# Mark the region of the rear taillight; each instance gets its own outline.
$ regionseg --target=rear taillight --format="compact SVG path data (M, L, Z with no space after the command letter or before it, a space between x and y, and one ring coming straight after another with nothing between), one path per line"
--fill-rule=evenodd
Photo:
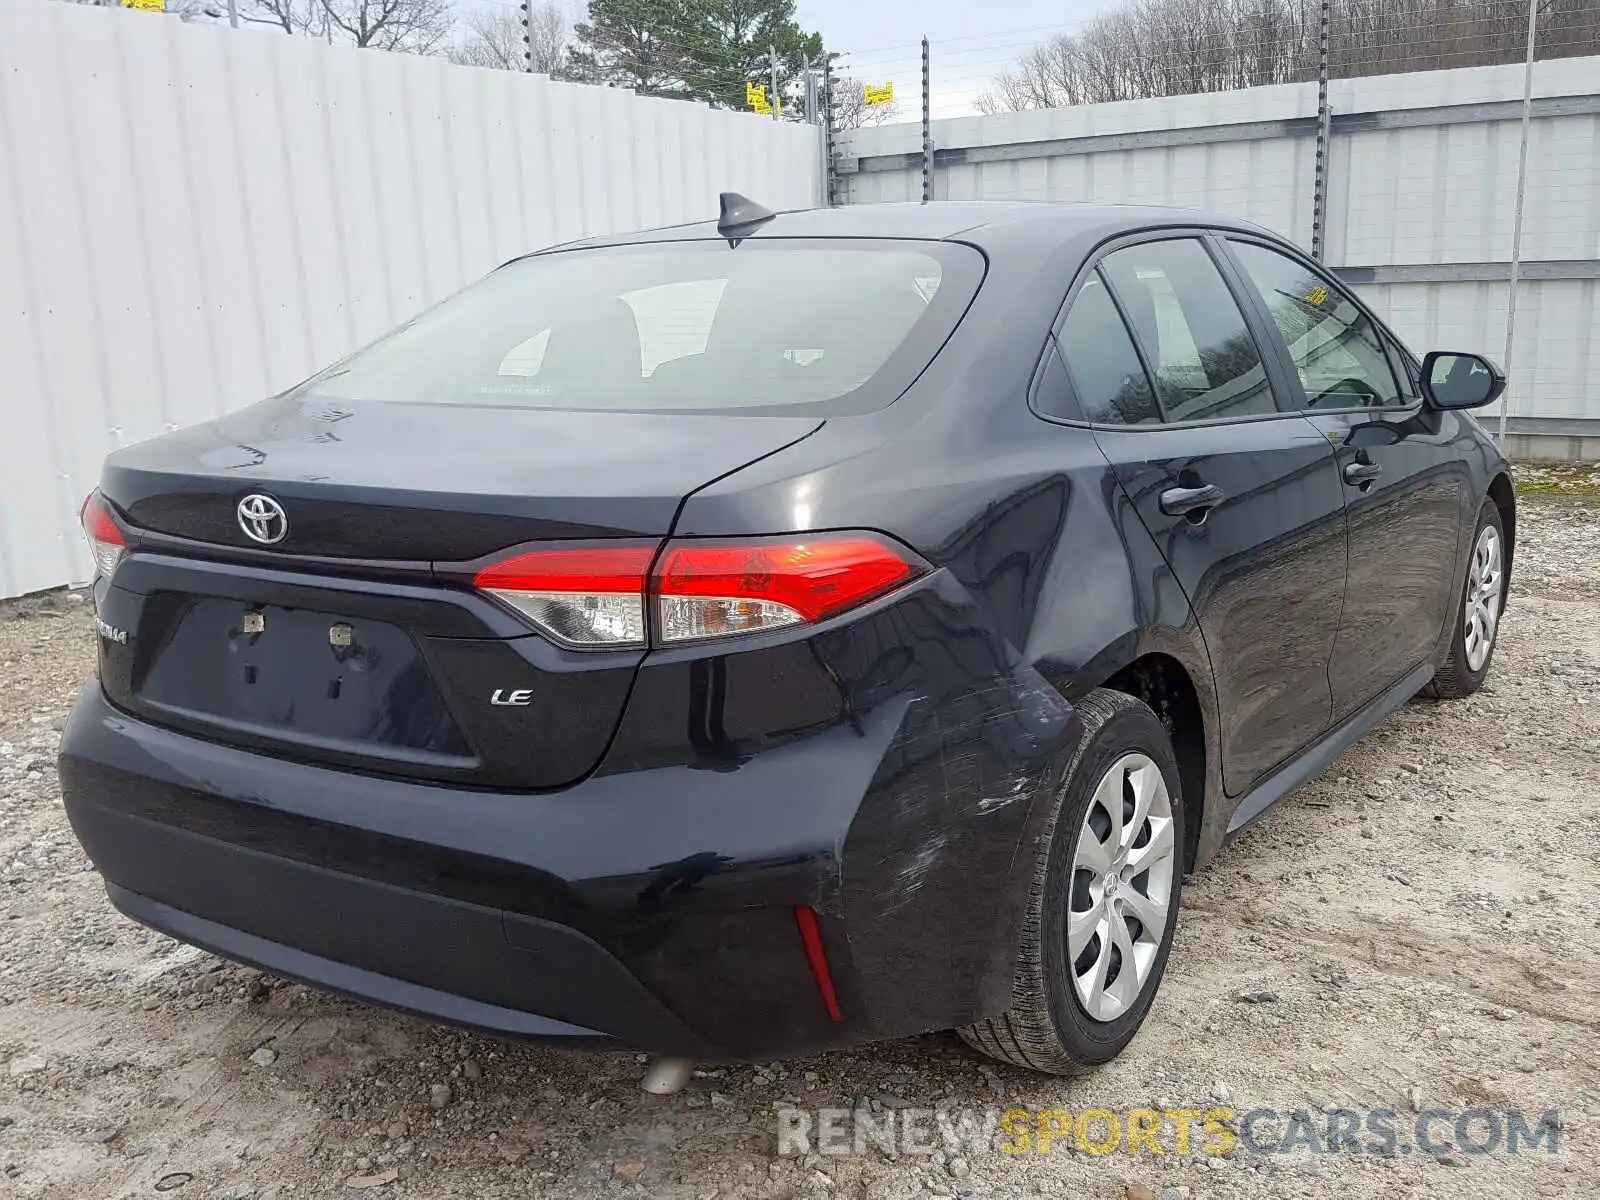
M80 510L80 521L95 563L96 577L110 577L126 551L126 542L111 513L109 506L97 489L89 494Z
M660 639L667 643L698 640L819 622L892 590L917 574L911 562L878 539L867 535L823 535L813 539L767 543L698 543L669 545L656 571L653 592L657 599Z
M616 648L645 646L647 640L643 587L655 549L647 546L542 549L520 554L475 573L474 585L503 601L560 643L581 648Z
M922 563L875 534L817 534L806 538L677 542L668 545L651 571L655 548L647 545L539 549L521 553L475 573L473 585L504 602L558 642L575 648L642 647L651 640L646 608L656 644L681 644L820 622L888 593L924 572Z

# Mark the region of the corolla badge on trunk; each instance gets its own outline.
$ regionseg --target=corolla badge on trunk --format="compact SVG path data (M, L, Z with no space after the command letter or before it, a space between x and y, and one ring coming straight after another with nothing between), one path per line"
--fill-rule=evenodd
M97 614L94 618L94 623L100 635L106 640L126 646L128 639L127 631L113 626L104 620Z
M262 544L274 544L284 540L288 531L287 517L280 503L271 497L263 494L250 494L241 499L237 508L237 519L245 534L253 540Z

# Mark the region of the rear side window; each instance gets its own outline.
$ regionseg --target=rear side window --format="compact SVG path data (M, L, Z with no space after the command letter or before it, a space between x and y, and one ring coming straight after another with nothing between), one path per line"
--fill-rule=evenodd
M1160 422L1161 416L1146 375L1128 331L1098 272L1089 277L1073 302L1058 338L1083 419L1099 423L1135 425Z
M1195 239L1173 239L1134 245L1111 253L1100 264L1152 368L1160 403L1168 421L1225 419L1270 414L1278 411L1261 357L1239 307L1206 249Z
M960 244L854 240L750 239L731 249L725 241L666 242L535 255L504 267L300 387L299 394L328 399L648 412L740 410L822 415L883 407L910 385L957 325L983 277L982 255Z

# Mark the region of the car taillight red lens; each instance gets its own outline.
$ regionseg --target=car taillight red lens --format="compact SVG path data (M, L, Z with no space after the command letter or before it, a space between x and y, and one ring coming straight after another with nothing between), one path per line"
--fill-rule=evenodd
M728 540L670 543L651 574L655 547L647 545L539 549L521 553L475 573L473 585L507 604L557 641L576 648L636 648L648 644L647 597L657 644L679 644L820 622L885 594L922 574L920 562L872 534L823 534L794 539Z
M545 549L520 554L475 573L474 586L499 598L561 643L580 648L616 648L645 646L647 640L644 600L645 580L655 549L651 546Z
M80 510L80 521L95 563L96 575L109 578L125 552L126 542L112 516L108 505L97 489L89 494Z
M886 543L868 535L821 535L791 542L673 544L667 549L653 579L661 640L666 643L698 640L819 622L887 592L914 577L916 568Z

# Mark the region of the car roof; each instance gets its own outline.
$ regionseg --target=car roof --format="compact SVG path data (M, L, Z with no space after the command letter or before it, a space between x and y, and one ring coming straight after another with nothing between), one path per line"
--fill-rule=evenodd
M1193 209L1170 207L1030 201L937 201L868 204L781 212L747 236L754 238L898 238L967 241L986 248L1003 244L1010 250L1033 243L1040 251L1086 235L1097 241L1124 231L1161 226L1207 226L1266 232L1254 224ZM637 232L603 235L550 248L563 250L664 241L720 238L714 219Z

